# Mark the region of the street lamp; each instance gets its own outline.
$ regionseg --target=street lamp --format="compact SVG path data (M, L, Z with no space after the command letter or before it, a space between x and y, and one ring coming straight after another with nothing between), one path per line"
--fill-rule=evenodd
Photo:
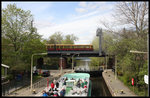
M147 55L148 52L137 51L131 50L129 51L132 53L146 53Z
M75 56L77 54L73 54L72 57L72 71L73 73L73 69L74 65L73 67L74 63L73 56ZM78 53L78 55L79 55L79 54Z
M31 59L31 93L32 91L32 75L33 71L32 73L33 65L33 56L38 55L47 55L47 53L34 53L36 54L32 54Z
M115 56L115 81L117 77L117 56Z
M61 55L60 60L61 64L60 65L60 72L62 75L62 65L63 57Z

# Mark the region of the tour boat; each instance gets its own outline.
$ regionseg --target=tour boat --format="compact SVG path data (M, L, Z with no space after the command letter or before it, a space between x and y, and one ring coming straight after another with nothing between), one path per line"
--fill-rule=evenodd
M64 96L65 97L89 97L91 96L92 84L90 78L90 74L86 73L66 73L57 80L55 81L59 83L59 87L57 89L58 96L61 96L62 95L61 91L63 90L65 91ZM47 92L52 88L50 87L47 89L46 87L45 91ZM37 96L41 96L41 92L40 94L37 94ZM56 86L55 84L54 91L56 87ZM78 85L79 84L81 85Z
M65 89L65 96L81 96L79 97L84 96L82 97L86 96L85 97L87 96L91 96L91 88L92 90L91 86L92 86L90 78L90 74L86 73L68 73L70 74L66 74L61 77L57 80L59 81L59 86L58 90L61 91L63 89ZM83 81L83 83L85 82L87 81L87 82L86 86L85 83L83 88L82 83ZM79 80L81 84L79 88L78 84ZM65 78L66 80L67 78L66 83L66 85L64 85ZM59 94L60 96L60 91Z

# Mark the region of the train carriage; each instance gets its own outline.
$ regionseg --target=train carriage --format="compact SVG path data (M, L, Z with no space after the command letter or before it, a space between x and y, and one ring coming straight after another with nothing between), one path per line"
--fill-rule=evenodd
M46 44L46 47L48 51L93 51L93 45L80 45L66 44Z

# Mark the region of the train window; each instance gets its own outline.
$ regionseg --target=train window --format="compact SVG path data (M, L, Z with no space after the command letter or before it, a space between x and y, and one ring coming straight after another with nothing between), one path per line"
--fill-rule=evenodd
M79 48L84 48L84 46L80 45Z
M63 46L60 46L60 49L63 49Z
M54 48L54 46L51 46L51 48Z
M55 47L58 49L61 47L57 46Z
M74 47L75 46L71 45L71 48L74 49Z
M70 48L70 46L65 46L68 48Z
M64 48L67 48L67 46L64 46Z

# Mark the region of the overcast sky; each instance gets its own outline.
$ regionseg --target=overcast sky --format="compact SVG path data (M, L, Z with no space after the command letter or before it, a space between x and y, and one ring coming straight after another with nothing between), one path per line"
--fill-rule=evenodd
M34 26L37 27L38 31L39 34L43 36L42 38L49 39L47 38L56 32L59 31L63 33L65 35L69 34L73 34L79 38L79 40L74 43L77 44L90 44L95 36L96 36L96 31L98 27L102 28L106 28L101 24L100 20L106 21L109 22L113 21L112 15L114 7L116 3L117 2L75 2L71 1L73 2L2 2L2 8L6 8L7 4L11 4L15 3L16 4L18 8L22 8L24 10L30 10L34 17Z

